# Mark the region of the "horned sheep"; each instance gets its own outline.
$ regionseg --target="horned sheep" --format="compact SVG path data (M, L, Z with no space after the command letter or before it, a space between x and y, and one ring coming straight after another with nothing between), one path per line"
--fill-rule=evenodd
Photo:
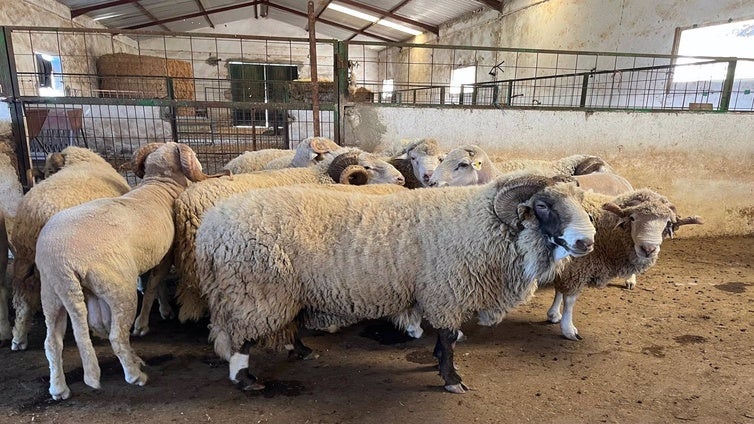
M594 252L586 257L573 259L553 281L556 293L553 303L547 313L548 321L555 323L560 322L561 330L564 337L579 341L581 337L573 323L573 313L575 301L584 287L604 287L611 279L632 277L635 283L635 275L646 271L656 263L663 239L667 236L671 237L680 226L690 224L701 224L701 218L695 216L683 218L679 217L673 204L665 197L649 189L640 189L627 192L616 197L592 192L586 192L584 203L585 209L593 217L596 230ZM562 303L563 307L562 315L560 309Z
M54 157L63 164L58 171L30 189L23 197L18 206L13 229L10 235L10 242L14 250L14 261L11 285L13 292L13 303L16 313L16 319L13 329L12 350L23 350L27 348L27 336L33 315L40 307L40 288L39 277L34 268L37 238L42 228L53 215L60 211L94 199L120 196L129 191L130 187L124 178L107 162L95 152L84 148L72 146L66 148Z
M595 231L580 203L582 192L573 185L542 177L529 177L510 180L504 178L485 186L456 187L379 196L359 196L289 187L252 191L225 201L206 213L195 240L201 288L209 303L211 321L210 332L217 353L231 364L229 377L249 390L263 387L248 370L248 349L255 342L278 347L295 341L296 323L318 329L334 324L342 327L363 319L394 315L414 308L438 331L440 373L449 392L463 393L466 388L453 365L453 345L462 322L479 310L508 311L524 299L536 281L550 281L567 257L590 253ZM315 225L322 216L328 216L328 225ZM419 255L405 255L405 251L423 252Z
M50 393L55 400L66 399L71 395L62 370L63 338L66 326L66 312L70 317L84 372L84 382L91 387L100 388L100 370L89 332L109 338L113 351L120 360L128 383L144 385L148 378L139 367L144 363L132 350L129 343L129 331L136 315L137 306L136 283L139 274L163 264L170 265L168 253L173 242L174 230L172 213L174 200L190 182L207 179L193 151L186 145L170 142L147 144L135 152L133 161L136 175L143 178L138 187L119 197L94 200L65 210L53 216L40 232L37 243L37 265L40 273L42 305L47 329L45 351L50 367Z
M298 184L330 184L339 183L356 185L385 183L403 185L405 181L403 176L393 167L373 154L350 150L313 167L263 171L254 173L234 175L232 180L224 178L209 180L191 186L177 198L175 205L176 243L175 258L176 269L181 278L177 287L177 298L179 306L179 321L199 320L206 313L206 302L202 300L196 273L195 242L196 232L206 211L214 206L220 201L239 193L261 188L283 186Z

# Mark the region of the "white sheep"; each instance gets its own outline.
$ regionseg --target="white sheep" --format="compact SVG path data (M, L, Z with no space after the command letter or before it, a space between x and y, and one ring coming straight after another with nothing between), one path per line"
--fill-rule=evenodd
M596 156L586 155L574 155L553 161L531 160L521 160L493 163L483 149L475 145L466 145L449 151L441 164L436 167L430 180L429 185L433 187L452 186L462 186L480 184L484 184L507 172L516 171L524 171L546 176L563 175L567 176L588 174L595 172L612 172L611 168L603 160Z
M448 391L462 393L466 389L454 368L452 344L462 323L475 311L509 311L526 297L536 281L551 281L564 258L590 253L595 231L580 203L583 192L572 185L541 177L528 177L515 179L501 179L489 185L414 191L383 196L360 196L287 187L251 191L225 201L206 213L195 240L201 288L209 303L211 322L210 336L219 355L230 362L230 378L249 390L262 387L248 371L248 350L254 342L276 347L295 342L297 324L319 329L350 324L360 320L418 311L438 332L440 371ZM325 216L328 225L319 225Z
M639 189L630 191L617 197L590 192L586 193L583 205L593 218L596 229L594 252L584 258L576 258L566 265L553 282L556 291L553 303L547 313L548 321L555 323L560 322L563 336L572 340L580 340L581 337L573 323L573 313L575 301L583 288L587 286L604 287L611 279L619 277L624 278L631 276L635 283L635 275L644 272L656 263L664 236L672 237L676 229L682 225L701 223L701 218L695 217L679 218L675 208L668 199L649 189ZM564 304L562 315L560 311L561 304ZM607 178L608 173L601 178ZM589 184L579 181L583 185Z
M179 319L182 323L188 320L197 320L205 315L206 303L201 297L196 271L195 250L195 239L196 233L205 212L218 202L235 194L261 188L301 184L328 184L339 183L359 185L384 183L403 185L405 181L403 176L392 166L374 154L353 150L348 150L334 158L325 160L317 166L305 168L293 168L234 175L232 180L224 178L209 180L193 185L178 197L175 204L176 246L174 261L180 278L176 291L179 308Z
M437 140L433 139L418 139L404 147L401 151L389 158L388 162L394 166L403 174L406 180L405 187L410 188L419 188L427 186L435 168L441 163L445 155L439 146Z
M285 149L268 149L246 152L228 162L223 168L230 171L234 174L248 173L268 169L280 169L290 167L307 167L315 164L330 156L334 156L333 152L341 148L333 141L323 137L311 137L302 141L295 150Z
M173 242L174 229L172 212L174 200L191 181L200 181L209 177L201 172L201 166L192 150L186 145L169 142L147 144L134 153L134 172L143 179L137 187L120 197L94 200L65 210L53 216L40 232L37 243L37 266L40 272L42 305L47 329L45 351L50 367L50 393L55 400L66 399L71 395L62 368L63 337L66 327L66 312L70 317L84 372L84 382L95 389L100 387L100 370L89 332L109 338L113 351L122 363L127 383L144 385L148 377L139 369L143 362L132 350L129 343L129 330L135 318L137 307L136 281L140 273L159 266L170 265L169 251Z
M37 238L43 226L55 213L94 199L119 196L131 190L128 183L113 167L95 152L84 148L72 146L65 149L55 157L62 158L64 165L55 173L33 187L24 195L19 204L10 236L10 242L14 250L14 260L11 284L13 291L13 303L16 313L13 335L12 350L23 350L27 348L27 336L33 315L40 307L40 294L39 277L34 268Z

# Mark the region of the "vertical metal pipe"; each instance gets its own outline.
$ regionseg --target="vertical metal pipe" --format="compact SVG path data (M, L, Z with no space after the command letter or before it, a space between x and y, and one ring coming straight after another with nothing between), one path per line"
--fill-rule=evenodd
M177 113L178 109L173 104L169 109L172 139L175 143L179 142L177 122ZM172 101L176 100L175 99L173 81L172 77L166 77L166 85L168 98Z
M12 29L5 27L0 27L0 86L0 97L7 97L12 133L12 138L15 142L15 149L20 181L25 190L33 186L32 167L29 143L25 135L25 124L23 112L23 105L20 99L21 94L18 79L18 75L16 67L12 41Z
M726 78L723 84L719 108L718 110L724 112L729 110L732 94L734 83L737 60L730 60L728 63Z
M317 58L315 25L316 17L314 11L314 2L310 0L308 3L308 21L309 39L310 57L311 79L312 89L311 87L312 98L313 132L314 137L320 137L320 117L319 90L317 74Z

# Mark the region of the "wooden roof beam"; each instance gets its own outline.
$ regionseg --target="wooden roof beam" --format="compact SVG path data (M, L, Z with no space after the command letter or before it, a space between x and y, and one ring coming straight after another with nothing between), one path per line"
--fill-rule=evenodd
M398 15L389 11L384 10L350 0L336 0L339 2L355 8L359 8L382 16L409 24L416 27L421 28L436 35L439 35L439 27L426 24L407 18ZM404 2L394 9L395 11L407 3L408 2Z
M71 10L71 19L87 13L116 6L133 3L137 2L139 0L118 0L96 5L79 8Z

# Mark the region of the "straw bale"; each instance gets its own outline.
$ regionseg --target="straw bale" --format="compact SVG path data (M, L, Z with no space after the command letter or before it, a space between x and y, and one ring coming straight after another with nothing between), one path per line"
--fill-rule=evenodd
M291 102L299 102L308 103L312 102L312 90L311 81L304 81L299 80L295 81L291 81L289 86ZM326 103L333 103L337 102L337 94L335 91L335 83L331 81L318 82L319 96L319 101Z

